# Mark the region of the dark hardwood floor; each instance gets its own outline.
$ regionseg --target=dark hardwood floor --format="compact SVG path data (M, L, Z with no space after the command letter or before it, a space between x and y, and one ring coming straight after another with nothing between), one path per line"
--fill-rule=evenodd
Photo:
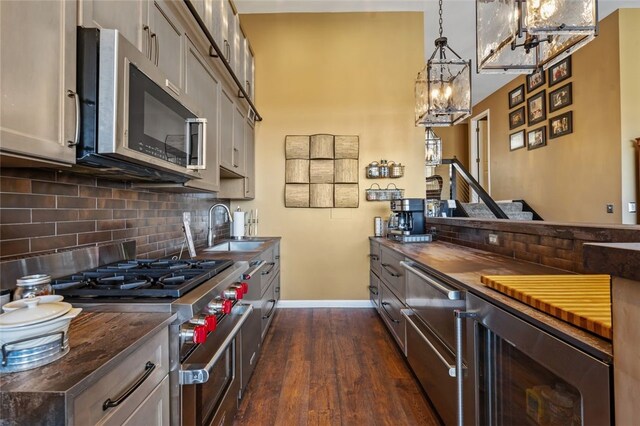
M308 425L438 425L439 421L392 338L374 309L279 309L263 345L261 356L251 379L235 420L235 425L285 425L289 426Z

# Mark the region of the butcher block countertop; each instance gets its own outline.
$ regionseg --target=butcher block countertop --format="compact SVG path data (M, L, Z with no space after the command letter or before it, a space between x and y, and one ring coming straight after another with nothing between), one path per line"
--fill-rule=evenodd
M519 260L488 252L446 242L435 241L431 243L416 243L402 244L382 238L371 237L371 240L378 242L382 245L396 251L419 264L440 278L462 287L515 315L533 324L563 340L606 362L612 362L613 357L611 342L538 310L488 287L481 282L482 275L548 275L571 274L571 272Z
M25 405L32 406L34 398L38 400L38 406L42 411L41 415L51 420L50 424L58 424L58 416L65 416L65 399L79 394L132 353L153 335L174 320L175 315L168 313L121 313L83 312L71 322L69 332L70 352L60 359L44 366L20 372L3 374L0 377L0 417L5 418L8 413L24 413L21 407Z

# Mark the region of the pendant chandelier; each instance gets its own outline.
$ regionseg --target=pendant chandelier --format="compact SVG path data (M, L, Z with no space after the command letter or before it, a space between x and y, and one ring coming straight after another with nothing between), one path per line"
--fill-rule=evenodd
M471 61L463 59L447 45L447 37L443 37L442 0L439 0L439 36L435 41L436 48L423 70L419 72L415 85L416 97L416 125L425 127L438 126L453 126L471 115ZM452 55L447 59L447 49Z
M425 129L425 166L434 167L440 165L442 161L442 142L441 138L437 136L430 126Z
M539 68L545 69L565 58L582 46L594 39L598 31L597 8L597 0L476 0L477 73L529 73Z

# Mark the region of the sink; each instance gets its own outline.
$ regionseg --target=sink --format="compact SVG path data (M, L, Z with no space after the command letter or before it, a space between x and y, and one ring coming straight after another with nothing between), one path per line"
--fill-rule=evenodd
M222 243L207 248L202 251L204 252L215 252L238 251L259 251L266 242L264 241L230 241Z

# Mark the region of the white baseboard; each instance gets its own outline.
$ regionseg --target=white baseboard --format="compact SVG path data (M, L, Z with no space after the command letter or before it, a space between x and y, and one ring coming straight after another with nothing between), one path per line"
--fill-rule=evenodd
M365 300L279 300L277 306L279 308L372 308L371 300L367 299Z

